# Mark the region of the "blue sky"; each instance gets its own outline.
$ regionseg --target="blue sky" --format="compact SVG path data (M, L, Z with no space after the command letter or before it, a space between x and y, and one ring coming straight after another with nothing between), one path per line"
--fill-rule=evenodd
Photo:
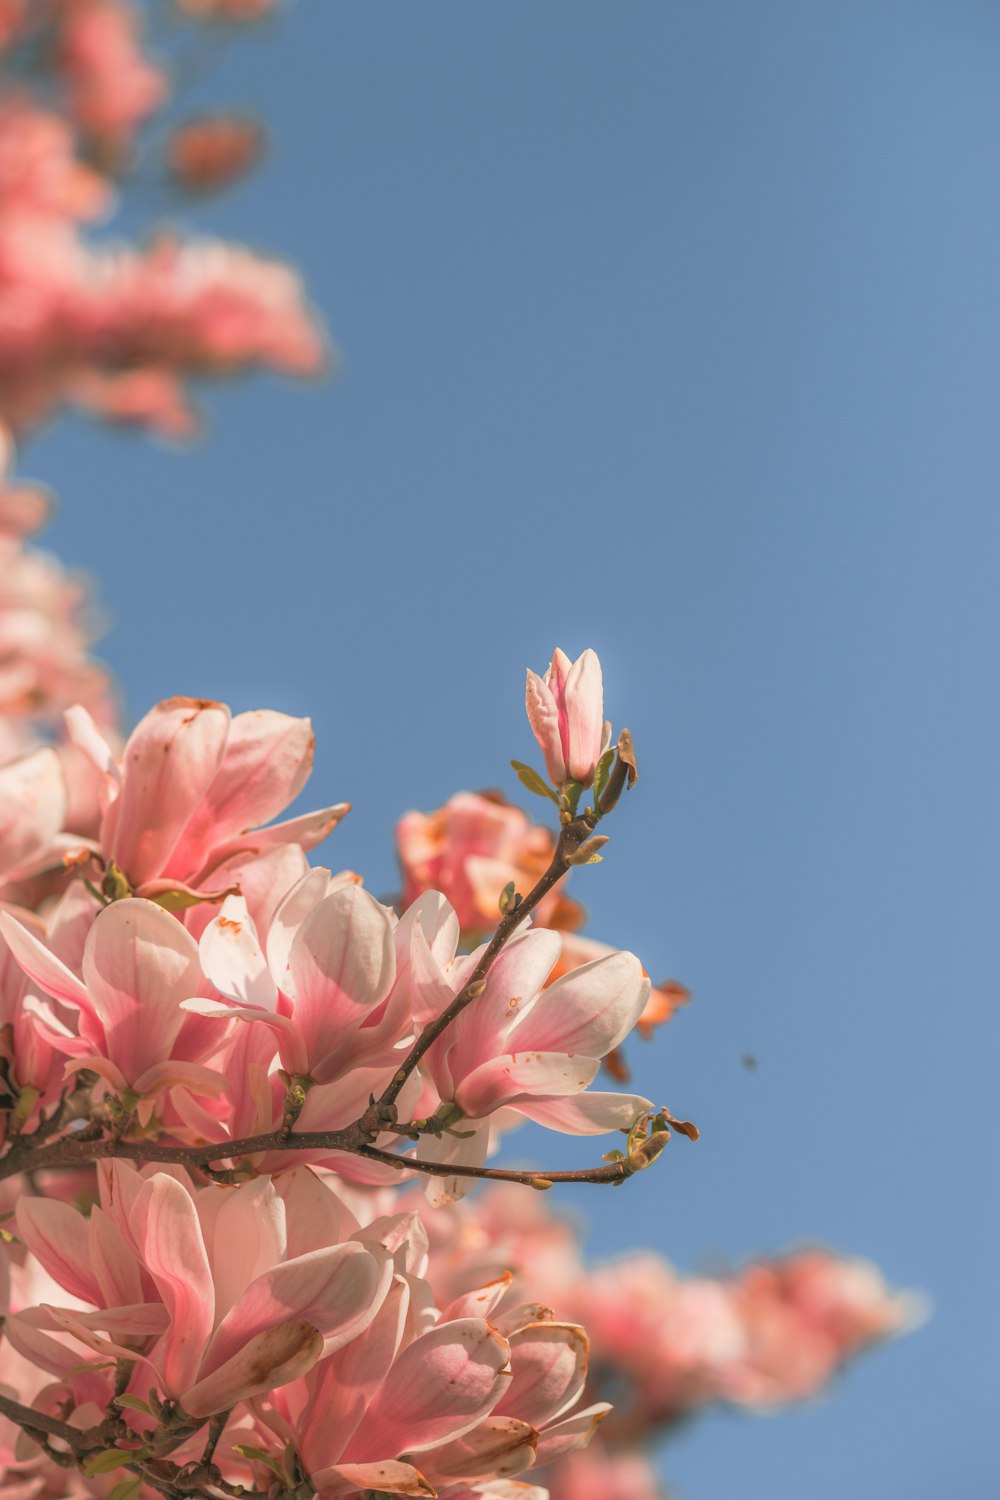
M264 380L209 394L206 443L182 455L67 421L32 442L23 465L61 494L52 548L97 576L113 624L104 643L133 713L175 691L313 714L320 744L310 799L355 802L327 858L363 870L376 892L393 888L392 823L407 806L433 807L458 787L515 786L506 761L533 748L521 711L524 666L543 667L553 645L597 648L605 663L608 714L635 732L643 779L616 819L607 861L575 878L595 935L638 951L651 972L683 978L697 998L654 1046L634 1046L637 1086L699 1122L705 1134L612 1198L577 1193L599 1254L651 1242L685 1269L713 1267L810 1237L869 1257L935 1302L930 1323L854 1368L825 1401L771 1421L711 1417L670 1447L665 1466L683 1499L982 1500L994 1494L999 1230L993 1115L998 1060L998 422L1000 331L999 11L987 3L868 0L654 0L300 4L231 51L193 101L260 106L275 129L268 169L198 218L298 262L343 358L339 378L309 388Z

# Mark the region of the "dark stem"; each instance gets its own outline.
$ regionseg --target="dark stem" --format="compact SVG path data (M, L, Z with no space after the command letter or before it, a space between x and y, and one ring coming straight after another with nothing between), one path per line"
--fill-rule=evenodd
M596 815L584 813L562 826L550 864L529 893L502 917L493 936L465 985L440 1015L424 1029L386 1088L358 1123L367 1141L373 1139L394 1117L395 1103L410 1076L429 1049L468 1005L482 993L485 979L496 959L516 930L571 867L571 857L593 833L597 820Z
M553 1172L480 1167L442 1162L432 1162L401 1156L370 1146L361 1146L356 1154L402 1169L413 1169L429 1175L442 1177L457 1176L477 1179L513 1182L532 1187L548 1186L557 1183L590 1183L616 1185L634 1174L634 1170L624 1158L592 1168Z

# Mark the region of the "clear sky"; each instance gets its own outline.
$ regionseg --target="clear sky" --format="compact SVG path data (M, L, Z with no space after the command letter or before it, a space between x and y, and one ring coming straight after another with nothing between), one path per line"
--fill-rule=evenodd
M605 660L608 714L635 732L643 779L619 815L607 861L575 878L597 936L636 950L653 973L684 979L697 999L651 1046L634 1045L637 1086L703 1126L700 1144L673 1143L661 1167L610 1196L577 1193L599 1254L652 1242L684 1268L713 1267L810 1237L877 1260L895 1284L923 1289L935 1302L929 1324L854 1368L826 1401L770 1421L712 1417L670 1447L666 1467L682 1500L993 1500L997 1467L998 1230L995 1115L998 1069L1000 431L1000 8L971 0L493 0L299 2L278 25L235 47L194 100L260 106L276 129L268 170L204 214L204 222L298 261L343 356L340 378L308 389L264 380L210 395L208 442L189 455L66 422L31 444L23 465L62 495L52 547L98 576L113 625L104 643L133 713L175 691L313 714L320 744L309 800L355 802L326 857L364 871L374 891L393 889L392 823L407 806L433 807L458 787L516 787L505 763L533 749L521 711L524 666L592 644Z

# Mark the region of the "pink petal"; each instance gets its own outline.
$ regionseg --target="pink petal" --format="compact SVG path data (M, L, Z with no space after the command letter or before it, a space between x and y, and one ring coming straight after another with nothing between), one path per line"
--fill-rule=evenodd
M421 1460L426 1477L436 1486L489 1478L503 1479L532 1467L539 1435L527 1422L512 1417L495 1414L486 1418L467 1434L439 1447L425 1451Z
M561 786L568 778L565 756L560 728L560 716L557 701L547 682L529 669L526 681L526 711L529 723L544 757L548 776L554 786Z
M482 1287L478 1287L455 1298L443 1311L442 1316L444 1320L448 1321L463 1317L489 1318L509 1290L513 1281L513 1272L505 1271L498 1279Z
M534 1004L561 950L561 938L557 932L537 928L516 938L502 951L489 972L485 992L470 1004L432 1051L447 1058L447 1065L456 1082L483 1063L511 1050L505 1041L524 1012Z
M199 945L200 959L205 976L225 995L246 1005L274 1010L277 1002L277 991L258 940L256 931L242 896L228 896L218 916L206 926Z
M350 803L341 803L233 837L213 850L213 861L222 862L241 852L260 853L281 844L290 843L297 844L307 852L323 841L351 809Z
M87 1221L78 1211L56 1200L37 1197L21 1197L16 1206L16 1221L19 1235L27 1247L54 1279L69 1293L92 1305L100 1305L102 1300L100 1289L91 1267L90 1238Z
M249 1285L260 1275L285 1259L287 1240L285 1204L270 1179L261 1179L243 1185L234 1191L216 1195L214 1222L209 1230L202 1218L206 1240L212 1250L211 1256L216 1293L216 1318L222 1320Z
M28 977L44 991L62 1003L91 1014L93 1010L84 984L33 934L6 912L0 912L0 930L12 953Z
M640 1096L610 1092L589 1091L572 1097L558 1098L523 1098L516 1104L517 1112L532 1120L562 1133L577 1135L596 1135L629 1128L642 1113L653 1108L650 1101Z
M437 1493L414 1467L405 1463L389 1459L367 1464L334 1465L316 1472L311 1476L318 1500L337 1500L343 1496L355 1496L360 1493L379 1492L435 1499Z
M345 1034L358 1028L388 993L396 973L392 915L360 886L350 885L334 891L307 915L290 949L288 972L288 992L294 999L294 1018L306 1038L312 1071L343 1047Z
M33 1366L62 1379L81 1364L79 1349L51 1337L37 1325L42 1319L51 1327L53 1322L41 1308L32 1308L23 1312L7 1316L4 1323L4 1337L14 1350Z
M574 1094L586 1088L595 1076L599 1066L598 1059L556 1053L526 1051L498 1058L483 1064L463 1079L456 1090L455 1101L468 1116L482 1118L505 1105L519 1102L527 1096L549 1096Z
M45 857L55 837L62 830L67 806L67 792L61 764L55 750L47 747L21 756L0 768L0 869L7 879Z
M181 1395L181 1403L185 1411L193 1417L205 1417L228 1409L238 1401L247 1400L303 1376L323 1354L323 1340L318 1331L303 1320L291 1320L279 1323L253 1336L228 1360Z
M114 902L99 914L87 940L83 965L84 979L95 1011L103 1022L107 1055L117 1063L130 1083L148 1067L169 1057L184 1018L179 1002L197 992L203 983L196 944L176 919L155 904L134 898Z
M577 968L552 984L511 1034L510 1045L519 1051L537 1049L542 1051L576 1053L599 1059L622 1042L632 1029L646 1002L650 986L638 959L629 952L615 952Z
M66 710L64 717L68 738L100 773L116 786L120 785L122 777L118 762L108 742L98 728L91 714L81 705L77 704Z
M581 1411L575 1412L561 1421L549 1426L541 1433L535 1462L540 1466L555 1462L569 1452L588 1446L599 1425L612 1409L610 1403L597 1403Z
M391 1368L404 1335L410 1303L410 1286L402 1277L395 1277L374 1319L361 1334L322 1362L310 1380L310 1400L302 1419L298 1446L311 1473L338 1459L364 1419L373 1398ZM336 1424L329 1421L332 1410L337 1414Z
M460 1125L461 1135L444 1133L439 1137L427 1136L420 1141L420 1155L422 1159L478 1168L485 1164L490 1142L490 1127L488 1121L464 1119ZM427 1177L426 1194L429 1203L436 1207L461 1199L475 1186L475 1178L456 1175L445 1177L436 1175Z
M157 1351L169 1394L178 1396L194 1383L213 1326L215 1301L212 1276L196 1208L190 1193L166 1173L157 1173L138 1191L133 1210L142 1258L170 1315L170 1325Z
M364 1423L350 1443L344 1457L354 1461L375 1460L379 1455L417 1452L462 1436L492 1411L508 1382L509 1345L487 1322L477 1319L466 1319L439 1325L413 1341L398 1357L370 1406Z
M100 1299L91 1299L112 1307L138 1303L144 1301L142 1277L138 1260L116 1224L100 1206L94 1205L88 1219L90 1255L94 1276L100 1290Z
M267 944L267 960L273 977L279 988L283 987L286 979L289 953L296 934L307 916L331 891L330 871L319 867L311 870L290 889L277 907L268 931Z
M153 1098L172 1088L184 1088L201 1097L217 1098L230 1086L226 1074L199 1064L172 1060L150 1066L135 1079L133 1086L136 1092L145 1098Z
M217 1328L205 1360L204 1371L213 1372L253 1336L291 1317L303 1320L319 1330L329 1354L362 1332L374 1320L393 1275L391 1257L379 1247L350 1242L312 1252L268 1269L247 1288Z
M546 1322L531 1325L510 1336L512 1380L497 1408L498 1412L516 1416L540 1428L561 1416L576 1403L582 1393L588 1368L589 1342L583 1329L577 1325Z
M603 686L600 662L595 652L588 648L571 667L565 682L566 730L568 737L568 770L571 777L586 784L592 780L595 765L600 756L603 736Z
M185 698L173 698L159 704L141 720L127 742L123 757L123 782L120 796L114 807L114 835L108 850L134 886L163 874L174 850L209 789L222 760L230 724L229 710L222 704Z
M314 740L310 721L267 710L242 713L232 718L222 759L212 781L171 860L168 872L183 874L185 869L196 869L207 852L279 814L302 790L312 767Z

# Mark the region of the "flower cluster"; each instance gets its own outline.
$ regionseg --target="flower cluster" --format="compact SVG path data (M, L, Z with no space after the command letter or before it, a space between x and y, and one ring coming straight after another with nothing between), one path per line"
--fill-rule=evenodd
M475 1176L512 1175L483 1165L499 1134L526 1118L570 1134L626 1132L629 1152L581 1177L614 1182L649 1164L667 1138L669 1117L638 1096L590 1089L600 1063L644 1014L651 986L635 956L611 951L549 982L561 948L557 931L527 925L531 909L586 851L602 808L566 820L533 892L504 899L497 936L463 953L459 918L442 892L423 892L401 916L369 895L355 874L310 867L306 857L347 811L345 803L275 822L305 785L314 752L309 721L267 711L234 715L219 703L177 697L154 706L117 753L82 704L66 713L69 737L96 779L99 818L89 839L67 827L62 765L43 748L0 767L0 789L10 804L0 877L65 871L34 911L13 902L0 915L0 991L5 1047L2 1176L48 1174L53 1188L44 1198L12 1192L17 1252L3 1350L15 1403L5 1483L49 1488L55 1468L76 1460L82 1486L127 1467L135 1493L200 1463L205 1484L259 1486L277 1469L292 1493L498 1495L511 1474L551 1462L586 1442L608 1404L579 1405L586 1381L587 1335L491 1274L448 1290L446 1267L434 1265L425 1214L460 1197ZM66 1170L97 1166L89 1215L62 1196ZM397 1187L424 1174L430 1204L400 1206ZM33 1424L58 1413L61 1426L40 1454L32 1449Z
M808 1394L854 1351L897 1327L907 1312L870 1272L817 1253L753 1267L726 1282L685 1281L652 1256L588 1273L565 1226L542 1212L536 1193L558 1178L618 1183L655 1161L675 1128L695 1139L697 1130L637 1095L592 1087L600 1065L650 1013L652 986L636 956L592 945L563 953L561 883L575 866L592 863L608 840L595 832L636 774L627 733L610 754L603 728L586 808L583 783L558 782L559 835L541 835L504 804L468 797L502 829L518 826L492 938L472 935L443 890L411 887L401 913L373 898L355 873L311 866L307 857L348 811L346 803L283 818L309 778L314 749L310 722L267 710L234 715L220 703L175 697L153 707L119 749L82 703L66 712L68 742L89 773L96 813L85 837L69 823L66 772L54 749L32 749L0 767L0 881L1 1176L11 1216L8 1312L0 1352L0 1460L7 1490L44 1500L76 1494L139 1500L164 1490L210 1500L237 1487L292 1499L403 1494L466 1500L544 1500L550 1480L565 1495L641 1473L627 1445L711 1401L759 1406ZM623 1132L625 1145L589 1171L536 1173L486 1165L504 1134L525 1120L577 1136ZM518 1186L460 1203L476 1178L505 1178ZM460 891L463 862L445 845L437 869ZM591 1461L582 1452L605 1417L608 1441ZM604 1386L616 1388L621 1409L610 1416ZM33 515L31 495L9 511ZM27 1171L43 1196L22 1191Z
M169 64L151 62L132 0L53 0L46 5L9 6L0 18L0 36L18 83L0 87L0 419L17 432L31 428L68 401L114 421L146 425L168 435L185 437L195 425L186 390L192 378L226 376L261 365L295 375L313 375L324 363L323 341L294 271L238 245L161 235L140 246L95 242L85 230L110 211L135 157L139 132L169 98ZM225 186L252 166L260 153L260 129L248 120L218 116L178 124L164 148L163 181L200 194ZM202 6L195 19L240 20L239 6Z
M437 1215L431 1226L438 1291L453 1292L477 1278L507 1278L505 1301L516 1303L527 1293L554 1309L557 1318L586 1323L591 1354L586 1399L592 1402L613 1393L614 1408L602 1423L598 1442L545 1476L555 1499L657 1500L660 1489L641 1447L702 1410L720 1404L761 1412L814 1396L851 1359L878 1342L913 1327L923 1313L918 1298L891 1292L874 1266L814 1247L759 1261L724 1276L682 1276L654 1252L632 1253L604 1266L589 1267L581 1257L578 1232L570 1222L550 1213L546 1199L500 1184Z

